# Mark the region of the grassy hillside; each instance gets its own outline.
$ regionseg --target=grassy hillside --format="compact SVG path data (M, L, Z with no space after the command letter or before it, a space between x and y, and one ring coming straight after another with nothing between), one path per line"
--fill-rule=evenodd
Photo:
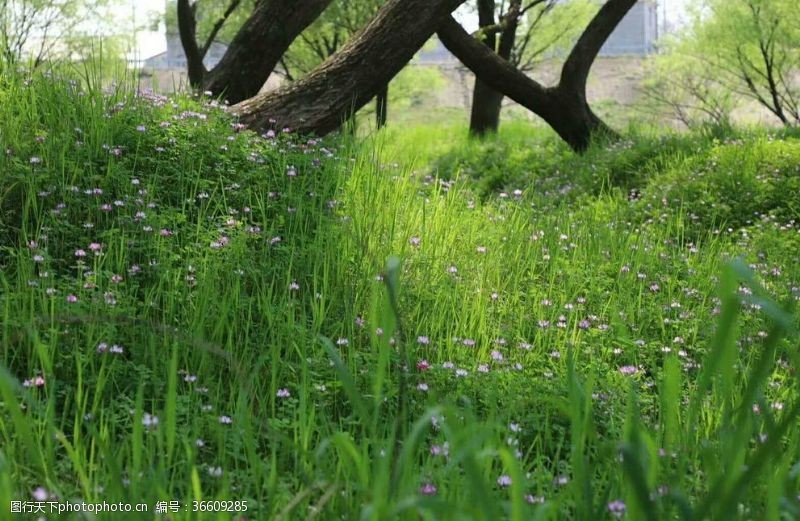
M360 142L302 139L287 133L260 136L242 129L212 102L132 93L127 87L99 91L64 76L0 79L0 363L0 493L4 505L19 500L147 503L148 514L124 513L125 519L153 519L157 501L178 501L170 519L703 519L782 519L800 515L797 315L791 304L800 298L800 140L765 135L715 136L641 136L576 158L548 134L517 122L486 143L468 141L464 128L391 128Z

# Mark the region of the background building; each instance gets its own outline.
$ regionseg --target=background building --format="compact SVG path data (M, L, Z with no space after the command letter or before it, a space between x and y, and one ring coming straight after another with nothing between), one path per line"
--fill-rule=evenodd
M655 52L659 33L658 7L656 2L644 0L634 5L617 27L601 50L601 56L613 56L630 55L643 56Z

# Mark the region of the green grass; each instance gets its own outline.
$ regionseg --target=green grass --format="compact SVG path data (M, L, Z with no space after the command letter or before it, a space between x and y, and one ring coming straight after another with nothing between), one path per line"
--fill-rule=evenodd
M750 134L728 144L707 136L636 136L624 144L575 157L545 132L517 121L488 142L469 141L462 126L392 128L359 142L263 137L241 130L214 104L134 94L124 86L107 93L59 75L0 78L0 344L0 493L5 513L11 500L54 497L61 501L147 503L148 514L103 514L102 519L152 519L156 501L178 501L182 508L171 519L611 519L791 519L799 516L798 337L793 303L800 298L799 240L796 199L798 141ZM193 501L247 501L247 512L193 512ZM725 211L705 213L698 197L707 187ZM729 197L726 185L748 182L745 193Z

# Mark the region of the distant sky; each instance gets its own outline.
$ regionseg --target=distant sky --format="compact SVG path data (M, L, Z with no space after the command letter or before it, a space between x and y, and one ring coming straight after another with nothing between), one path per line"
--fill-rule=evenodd
M162 31L157 32L145 31L137 33L136 53L140 59L146 58L162 52L166 50L166 40L164 36L162 26ZM136 19L137 26L150 20L152 14L157 13L163 18L165 7L165 0L126 0L129 4L130 8L129 12L133 12Z
M166 42L163 31L157 32L144 31L137 34L137 46L136 53L140 59L152 56L166 50ZM162 19L165 8L165 0L127 0L130 9L127 14L134 13L138 24L150 19L150 13L161 13ZM665 16L669 26L679 25L686 6L691 0L658 0L660 6L659 11L659 16ZM468 30L473 30L477 28L477 21L473 15L466 14L459 17Z

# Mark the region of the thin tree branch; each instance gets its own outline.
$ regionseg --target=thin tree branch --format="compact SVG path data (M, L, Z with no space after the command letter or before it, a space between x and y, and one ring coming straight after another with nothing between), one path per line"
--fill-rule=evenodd
M221 17L217 21L212 28L204 44L200 50L201 57L204 58L217 35L227 20L229 18L239 5L241 0L232 0Z

